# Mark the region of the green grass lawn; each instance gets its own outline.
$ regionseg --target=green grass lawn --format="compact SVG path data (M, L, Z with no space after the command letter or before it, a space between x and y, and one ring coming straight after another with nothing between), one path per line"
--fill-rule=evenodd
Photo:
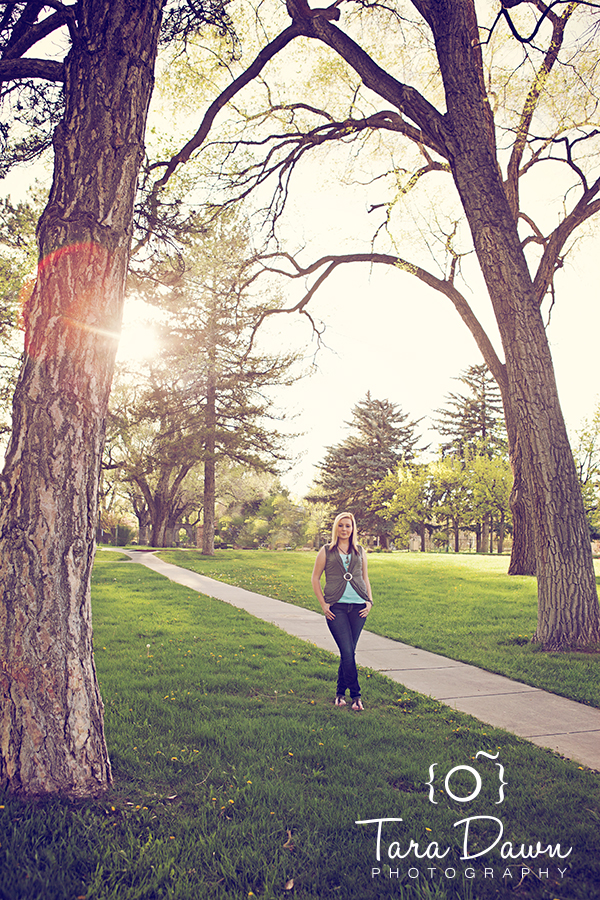
M508 557L407 553L382 554L369 555L369 571L375 602L366 627L373 632L499 673L531 685L592 705L600 707L600 653L545 653L529 641L535 631L537 607L535 578L507 576ZM319 607L309 585L315 555L307 552L219 551L212 558L195 551L167 551L159 554L162 558L205 575L317 611Z
M393 900L524 898L528 900L589 900L600 882L600 789L598 774L400 687L377 673L363 672L367 709L359 714L332 706L337 658L235 608L172 583L137 564L102 553L93 572L93 604L96 663L106 711L106 729L115 782L110 792L98 801L26 803L0 795L0 900L236 900L285 898L331 900ZM376 860L377 825L355 825L360 819L402 819L382 826L381 861ZM471 766L481 777L481 793L467 802L477 783L472 771L458 770L444 790L446 776L456 766ZM529 860L522 856L540 850L559 848L564 858L544 852ZM505 799L500 803L499 765L504 766ZM502 840L491 849L502 828Z

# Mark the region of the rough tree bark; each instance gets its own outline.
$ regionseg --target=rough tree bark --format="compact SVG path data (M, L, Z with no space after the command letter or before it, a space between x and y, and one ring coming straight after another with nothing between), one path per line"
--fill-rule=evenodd
M444 1L416 3L432 28L446 94L450 161L453 176L472 232L475 247L498 323L505 354L511 407L515 415L533 516L538 580L538 624L534 639L548 649L565 649L600 641L600 617L587 523L571 451L559 401L552 360L539 305L497 163L494 128L485 88L477 22L473 1L457 2Z
M511 490L510 501L513 524L513 541L508 575L521 575L534 576L536 572L536 558L533 509L529 499L529 492L527 482L525 478L522 446L517 433L516 417L511 407L508 391L504 390L503 401L509 448L509 454L513 475L513 485Z
M1 481L0 542L1 591L0 596L0 786L27 795L59 793L76 797L95 795L108 787L112 777L103 728L103 710L94 666L90 606L90 578L95 546L98 482L106 412L121 319L135 195L160 26L162 0L83 0L71 50L65 63L66 113L55 134L55 170L50 199L39 225L39 265L36 286L27 305L25 358L14 399L14 428Z

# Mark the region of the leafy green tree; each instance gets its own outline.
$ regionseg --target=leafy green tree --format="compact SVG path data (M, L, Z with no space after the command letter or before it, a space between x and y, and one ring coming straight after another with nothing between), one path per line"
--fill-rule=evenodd
M385 548L389 543L389 528L384 518L371 508L373 485L404 461L408 462L414 458L420 436L415 433L419 421L411 421L398 405L388 400L376 400L368 392L364 400L359 401L352 410L352 418L347 424L351 434L339 444L326 448L325 458L318 466L320 473L315 483L321 491L320 496L337 512L344 510L351 512L356 516L362 533L376 536Z
M287 490L281 489L276 493L271 495L263 501L255 512L247 516L237 536L237 543L245 547L277 549L294 548L304 545L306 541L308 518L308 511L303 505L292 500Z
M429 466L423 463L411 464L401 462L394 472L390 472L380 481L373 486L372 506L382 518L391 523L390 532L396 546L407 547L411 533L417 533L420 538L420 548L423 553L426 548L426 535L434 532L437 527L434 514L435 496L432 474Z
M444 455L456 455L468 467L471 458L478 458L482 453L491 456L506 449L506 430L504 425L502 400L499 388L487 365L469 366L457 379L468 388L467 394L452 392L446 396L446 406L436 411L437 417L432 420L437 430L446 440L440 447ZM481 521L474 524L478 551L486 550L490 541L490 526L492 513L481 503L476 506L481 515Z
M454 455L443 455L432 463L402 464L373 487L373 508L390 523L391 534L399 546L408 546L410 534L417 533L421 539L421 550L425 551L427 531L437 542L449 548L451 539L454 551L458 553L460 533L474 531L478 538L477 550L487 550L489 545L481 543L480 520L488 515L494 524L498 538L498 552L502 552L505 534L510 525L510 492L512 484L512 471L505 455L482 453L470 449L464 458Z
M583 496L590 531L590 535L593 540L600 540L600 402L591 419L585 419L575 436L574 449L574 456Z
M433 509L434 517L437 522L446 522L446 527L443 537L448 550L452 539L454 552L458 553L460 548L460 530L467 530L473 516L473 503L472 486L466 469L462 460L455 456L445 456L429 465L433 498Z
M511 525L511 507L510 500L513 481L513 474L506 454L497 453L492 455L487 452L471 452L466 461L466 477L471 489L474 518L479 522L491 522L491 526L486 533L490 544L483 542L477 546L483 552L492 551L492 539L495 529L498 539L498 554L503 552L506 531Z
M330 539L331 529L331 511L326 501L319 498L318 492L313 492L310 497L305 498L307 515L306 533L307 537L307 541L313 548L318 549Z

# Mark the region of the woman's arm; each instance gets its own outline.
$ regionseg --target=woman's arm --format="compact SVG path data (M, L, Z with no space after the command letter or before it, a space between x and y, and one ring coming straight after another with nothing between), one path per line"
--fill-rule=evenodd
M362 617L366 617L370 611L373 605L372 592L368 575L368 571L367 554L364 548L361 548L362 556L362 572L363 580L366 586L369 599L367 602L367 607L358 614Z
M312 588L327 619L334 620L335 614L331 612L330 605L325 602L320 580L325 567L326 557L326 551L323 546L318 553L316 558L311 580Z

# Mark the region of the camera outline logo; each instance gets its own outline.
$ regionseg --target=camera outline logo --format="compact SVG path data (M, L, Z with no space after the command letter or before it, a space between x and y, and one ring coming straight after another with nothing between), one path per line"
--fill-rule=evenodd
M444 790L449 797L459 803L467 803L476 799L480 794L483 788L483 780L479 772L471 765L457 765L448 771L444 780ZM450 788L450 781L453 775L461 771L467 772L473 777L475 785L474 790L466 796L457 795ZM504 787L509 783L504 780L505 771L502 763L494 763L498 768L499 787L498 791L499 799L495 802L495 806L500 804L505 800ZM426 783L429 787L429 801L436 806L438 801L434 799L435 787L435 775L434 770L438 763L432 763L429 768L429 779ZM481 750L475 754L475 759L482 756L490 760L498 760L499 752L493 755Z

